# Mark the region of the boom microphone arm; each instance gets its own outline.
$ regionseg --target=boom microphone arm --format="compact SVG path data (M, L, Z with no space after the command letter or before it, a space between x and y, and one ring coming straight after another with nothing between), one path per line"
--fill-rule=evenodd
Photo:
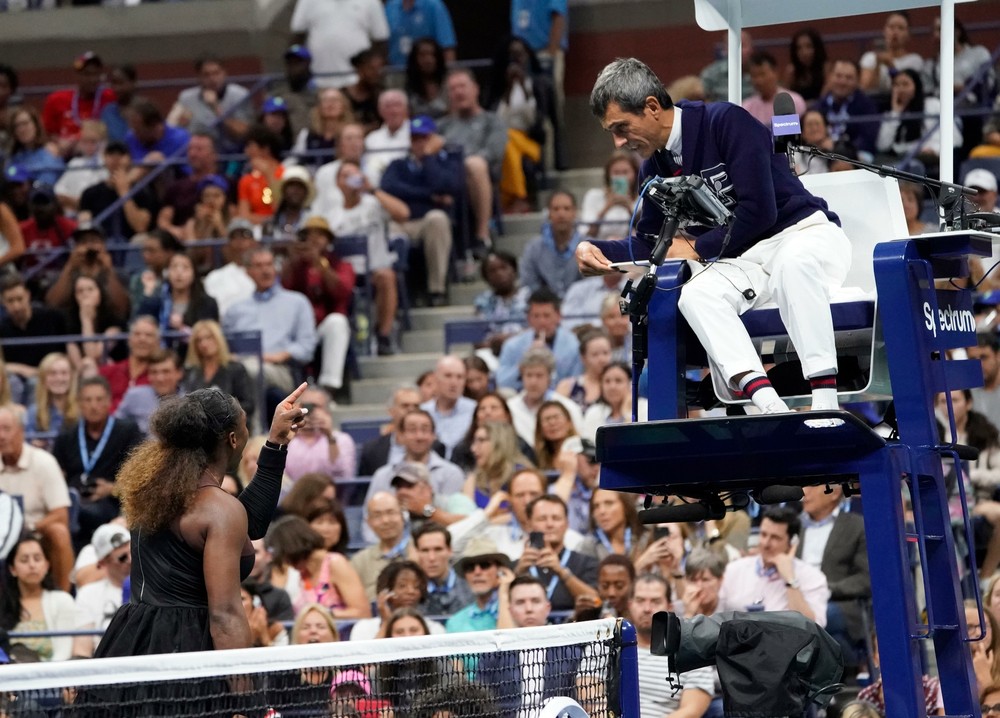
M939 204L942 209L945 228L951 230L968 229L963 197L977 195L975 190L955 183L945 182L895 168L890 166L868 163L839 154L826 151L810 145L789 144L789 151L799 152L810 157L816 156L832 161L840 161L876 174L922 185L936 192Z

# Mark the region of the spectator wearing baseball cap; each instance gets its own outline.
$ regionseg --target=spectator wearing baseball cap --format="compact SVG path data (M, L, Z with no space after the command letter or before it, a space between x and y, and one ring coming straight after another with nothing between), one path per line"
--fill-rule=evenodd
M382 177L381 187L388 194L404 202L409 210L410 219L399 224L403 232L413 243L423 246L427 269L427 287L428 305L441 306L446 303L447 277L453 239L448 211L453 207L463 191L461 160L452 157L443 151L444 140L437 132L436 122L428 116L420 115L410 120L410 151L407 157L391 162Z
M220 316L224 316L227 310L235 304L252 296L255 286L242 264L243 255L257 245L254 226L250 221L242 218L235 218L230 221L226 231L227 242L222 249L223 256L228 261L225 265L209 272L204 281L204 287L207 293L215 299L218 305Z
M99 120L104 108L114 103L116 99L114 92L103 84L104 76L104 65L101 57L92 51L87 51L75 59L73 66L77 76L77 87L73 89L56 90L46 98L42 112L42 122L46 131L59 145L60 154L64 157L69 157L75 154L75 148L83 120L90 119Z
M968 172L963 181L963 185L974 189L978 192L974 200L980 211L989 212L997 212L998 183L996 175L988 169L982 168L977 168Z
M309 126L309 114L316 104L316 83L311 69L312 55L304 45L296 43L288 47L283 54L284 64L284 75L270 84L268 91L273 95L282 97L285 101L289 120L293 134L297 135L299 131Z
M5 202L19 222L30 218L29 197L32 181L32 175L24 168L15 164L9 164L0 175L0 202Z
M451 493L435 492L432 483L431 474L427 465L419 462L405 462L396 467L391 484L401 505L409 514L411 527L415 530L428 521L447 526L460 520L475 510L475 503L460 491Z
M271 95L266 98L262 106L258 122L279 137L282 156L290 151L294 143L295 135L291 124L287 101L281 95Z
M96 559L96 565L105 577L80 587L75 598L77 617L75 629L80 630L106 628L114 614L123 602L125 580L129 577L131 566L130 534L126 528L116 523L100 525L94 532L91 543ZM78 658L90 658L100 640L100 635L75 636L73 646L73 657Z

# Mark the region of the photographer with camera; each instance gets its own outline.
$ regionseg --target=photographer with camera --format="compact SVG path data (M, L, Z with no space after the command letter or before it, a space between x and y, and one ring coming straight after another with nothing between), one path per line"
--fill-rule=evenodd
M851 244L823 200L810 194L792 173L784 156L774 153L771 134L744 109L728 103L673 103L657 76L642 62L631 58L613 61L599 75L591 95L591 108L618 147L626 146L644 157L640 179L649 177L684 178L694 191L686 198L704 209L697 193L704 185L733 215L727 226L694 226L670 244L665 258L686 260L693 276L680 293L679 308L708 354L717 389L735 394L740 391L764 414L789 410L772 386L739 315L774 299L801 361L803 375L811 384L813 409L837 409L837 362L830 305L830 289L841 285L850 266ZM635 235L623 241L581 241L575 253L582 273L598 275L617 270L611 262L649 259L658 235L669 230L668 213L652 191L671 190L671 180L654 182L645 196Z
M81 224L72 234L72 248L67 261L56 280L48 290L45 297L46 305L57 308L69 308L76 280L80 276L90 277L101 286L115 315L127 317L130 313L130 301L127 287L113 265L111 257L106 248L106 238L103 230L98 225Z

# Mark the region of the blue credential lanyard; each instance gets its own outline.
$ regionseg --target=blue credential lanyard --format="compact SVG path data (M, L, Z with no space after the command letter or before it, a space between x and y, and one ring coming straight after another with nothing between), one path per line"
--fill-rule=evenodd
M552 575L546 588L547 598L551 601L555 589L558 583L559 579L558 575ZM561 554L560 563L561 567L566 567L572 552L568 548L564 548ZM529 571L534 578L539 578L539 571L537 566L532 566Z
M600 543L606 548L609 553L615 553L611 542L606 533L602 529L598 528L595 532L595 534ZM624 554L627 555L630 553L632 545L632 532L631 527L626 527L624 534Z
M89 453L87 448L84 425L85 422L81 419L78 424L78 438L79 448L83 470L81 477L81 482L86 483L90 475L106 446L115 423L115 418L111 415L107 421L106 425L93 454Z

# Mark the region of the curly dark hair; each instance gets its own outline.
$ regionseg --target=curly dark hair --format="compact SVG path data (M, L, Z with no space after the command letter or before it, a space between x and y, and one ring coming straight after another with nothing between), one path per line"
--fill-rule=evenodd
M417 578L420 583L420 603L424 602L428 595L428 579L422 568L415 561L409 560L404 560L400 561L393 561L382 570L377 578L376 587L376 593L380 592L387 589L392 589L396 581L401 574L408 571L413 573Z
M244 412L235 399L217 389L200 389L186 395L165 400L150 419L151 438L133 450L119 472L117 480L123 511L128 518L130 527L154 533L166 527L189 508L194 498L199 479L229 433L236 431Z

